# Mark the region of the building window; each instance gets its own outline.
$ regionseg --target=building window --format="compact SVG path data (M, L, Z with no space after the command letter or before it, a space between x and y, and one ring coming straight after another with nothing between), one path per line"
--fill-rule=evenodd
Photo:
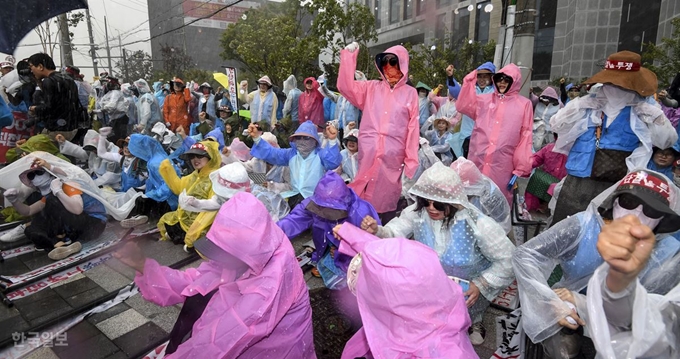
M442 7L447 6L451 4L451 0L437 0L436 3L437 3L437 7L438 9Z
M417 15L421 15L425 13L426 11L426 0L413 0L416 1L416 13Z
M381 0L374 0L374 8L375 26L376 28L380 28L381 26Z
M485 2L477 3L475 11L476 11L475 24L475 40L483 43L487 43L489 39L490 13L490 11L487 11L487 5L491 4L490 0Z
M412 18L413 10L412 4L413 2L418 0L403 0L404 8L404 18L405 20L410 19Z
M622 51L626 50L640 53L644 51L643 45L650 42L655 43L656 41L661 4L661 0L636 1L630 0L624 0L621 11L621 19L619 33L618 51Z
M435 37L443 40L447 31L445 16L446 18L446 13L437 16L437 19L435 29Z
M465 8L461 8L454 10L452 18L453 18L452 26L451 30L452 34L452 44L453 48L460 48L465 40L469 38L470 12Z
M556 19L557 7L557 3L552 0L537 0L536 5L538 12L536 19L533 60L533 65L532 80L549 80L550 78Z
M402 0L390 0L390 15L389 13L390 19L390 24L396 23L396 22L400 21L400 1Z

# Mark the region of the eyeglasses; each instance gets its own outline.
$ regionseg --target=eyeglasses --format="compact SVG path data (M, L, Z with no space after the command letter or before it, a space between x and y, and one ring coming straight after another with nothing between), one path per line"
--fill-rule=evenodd
M512 80L513 79L509 76L501 74L502 75L497 75L495 79L496 82L503 82L510 83Z
M446 204L439 202L430 200L420 197L418 197L418 203L419 207L424 208L425 208L429 207L431 203L436 210L444 212L447 206Z
M658 151L655 155L663 157L673 157L676 155L673 152L669 151Z
M578 88L572 88L568 91L571 92L580 92L580 89Z
M637 197L633 195L624 193L617 197L618 203L620 207L628 210L632 210L642 205L644 215L650 218L655 219L662 218L664 215L664 213L656 210L651 207Z
M393 66L397 66L398 62L398 58L395 56L391 55L387 55L381 58L381 67L383 67L387 65L389 62L389 65Z
M27 176L28 180L32 181L36 176L41 176L45 174L45 170L40 169L42 170L38 170L28 173Z

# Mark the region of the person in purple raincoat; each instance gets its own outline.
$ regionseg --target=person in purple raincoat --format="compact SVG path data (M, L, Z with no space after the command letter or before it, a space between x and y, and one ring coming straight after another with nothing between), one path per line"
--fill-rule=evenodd
M145 259L136 244L128 243L115 257L138 271L135 280L144 299L163 306L185 303L171 334L165 358L244 358L316 359L313 341L311 310L307 288L301 272L292 246L283 233L274 223L263 204L251 194L243 192L235 195L222 206L207 236L194 243L197 252L208 259L198 267L181 271L162 266L153 259Z
M331 289L343 289L346 285L346 272L351 258L336 251L339 245L338 241L332 234L333 227L341 223L347 222L360 226L364 217L369 216L379 221L377 213L370 203L359 198L355 192L347 186L341 176L333 171L328 171L321 179L316 187L312 196L306 199L293 209L289 215L280 220L277 224L290 239L294 238L311 227L315 250L311 259L317 263L317 269L327 287Z

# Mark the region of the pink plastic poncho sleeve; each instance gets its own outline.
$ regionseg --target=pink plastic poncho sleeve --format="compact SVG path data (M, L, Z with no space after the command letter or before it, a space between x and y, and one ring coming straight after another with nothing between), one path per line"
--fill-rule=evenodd
M463 78L463 84L456 103L456 109L461 113L469 117L473 120L476 120L478 108L485 105L483 100L479 99L476 92L476 81L477 71L474 70Z
M184 302L185 298L181 293L200 275L200 267L197 269L190 268L185 271L175 270L166 266L162 266L153 259L147 259L144 266L144 274L138 272L135 278L135 283L140 289L143 298L148 301L152 302L161 306L168 306Z
M353 257L364 249L366 244L375 240L379 240L379 238L364 231L348 222L345 222L341 227L338 233L341 238L339 249L340 253Z
M370 81L355 81L354 77L359 49L353 52L343 49L340 53L340 65L337 83L338 89L342 96L346 98L350 103L362 111L364 110L366 95Z
M420 144L419 145L420 137L419 112L417 97L416 100L411 102L411 105L409 111L410 117L407 128L407 132L404 163L404 173L410 180L414 176L419 166L418 151Z
M515 149L513 156L513 167L514 169L512 173L520 177L527 177L531 174L532 168L531 156L532 156L533 117L533 110L529 101L525 101L525 106L522 121L522 126L520 132L520 140L518 145Z

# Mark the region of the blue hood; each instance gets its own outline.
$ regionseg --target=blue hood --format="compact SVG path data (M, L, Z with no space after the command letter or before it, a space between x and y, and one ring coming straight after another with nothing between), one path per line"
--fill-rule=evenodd
M167 201L171 208L175 209L177 205L177 197L169 188L160 174L159 168L162 161L169 157L159 142L150 136L138 134L131 134L128 148L131 154L147 162L147 166L149 177L146 183L146 187L145 194L150 198L158 202Z
M153 88L154 92L157 92L161 90L162 86L162 82L158 81L153 83Z
M224 136L220 128L215 128L207 134L206 134L205 138L212 137L216 138L219 145L219 149L220 151L224 148L225 144L224 140Z
M454 79L453 80L455 86L450 86L449 84L448 89L450 95L455 99L457 99L459 94L461 90L461 87L459 83Z
M487 70L492 71L490 72L494 74L496 73L496 69L495 65L491 62L485 62L476 69L477 71L482 70Z
M305 136L314 138L317 142L318 146L321 142L318 136L318 130L316 125L309 120L301 124L300 125L294 134L289 137L289 141L295 136Z

